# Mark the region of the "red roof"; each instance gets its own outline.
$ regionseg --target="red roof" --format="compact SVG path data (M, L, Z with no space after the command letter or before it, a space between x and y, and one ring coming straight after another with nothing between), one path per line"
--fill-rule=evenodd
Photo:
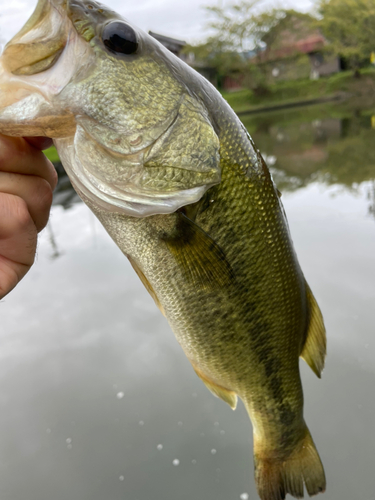
M295 43L295 49L300 52L305 53L310 53L320 49L324 46L325 42L325 40L323 36L319 34L313 34L306 38L299 41Z
M304 53L306 54L317 51L322 49L325 44L325 38L320 34L316 33L309 36L303 39L297 41L289 45L285 45L278 49L268 51L267 48L260 56L263 61L267 61L280 59L285 58L292 55L296 53Z

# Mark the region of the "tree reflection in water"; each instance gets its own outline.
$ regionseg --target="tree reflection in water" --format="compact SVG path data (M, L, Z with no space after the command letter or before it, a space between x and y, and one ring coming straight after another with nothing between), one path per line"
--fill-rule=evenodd
M375 143L375 103L361 103L363 107L351 109L350 105L342 106L318 106L302 109L248 117L244 121L256 144L265 157L275 157L276 161L271 171L280 191L285 192L295 191L313 183L318 183L324 186L339 185L354 192L360 192L364 182L371 182L369 199L372 203L368 210L374 217L375 148L369 146Z

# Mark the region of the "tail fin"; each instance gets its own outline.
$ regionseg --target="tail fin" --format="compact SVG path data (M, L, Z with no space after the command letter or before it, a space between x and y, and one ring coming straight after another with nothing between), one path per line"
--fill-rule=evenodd
M309 496L312 496L325 491L326 485L325 473L319 456L307 427L306 428L306 433L292 453L286 459L282 460L257 456L255 450L255 477L258 493L261 500L284 500L287 493L297 498L303 498L304 494L304 483Z

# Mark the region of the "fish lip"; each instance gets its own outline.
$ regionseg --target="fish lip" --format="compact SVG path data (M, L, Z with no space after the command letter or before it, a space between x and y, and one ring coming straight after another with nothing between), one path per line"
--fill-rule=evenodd
M0 129L2 133L15 136L32 135L41 135L56 138L75 134L76 122L72 112L66 113L60 105L54 101L69 83L77 72L77 65L70 60L72 52L77 52L84 63L85 70L89 70L95 60L93 51L90 45L83 41L64 12L64 0L45 0L44 4L39 0L39 10L47 4L50 9L46 15L58 20L59 24L56 29L60 32L64 31L64 47L52 67L45 68L42 72L28 75L17 75L7 70L3 56L7 48L14 44L20 44L34 41L38 42L43 40L39 32L34 31L38 29L39 17L35 18L33 22L29 23L36 11L20 31L8 42L0 59ZM39 99L40 105L32 106L28 103L34 99ZM66 123L69 114L69 125L61 127L61 118ZM44 125L46 117L50 117L48 130ZM47 38L51 35L47 33Z
M7 71L16 76L31 75L44 71L55 64L66 46L68 35L67 24L64 19L66 17L62 11L63 7L57 4L52 0L39 0L32 15L18 33L6 44L2 53L2 64ZM42 29L46 24L48 29Z

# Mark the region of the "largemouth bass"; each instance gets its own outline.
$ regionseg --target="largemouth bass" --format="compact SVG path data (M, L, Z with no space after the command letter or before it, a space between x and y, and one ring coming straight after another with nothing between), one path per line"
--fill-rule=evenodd
M39 0L36 10L24 27L7 45L0 60L0 133L17 136L48 136L53 138L61 159L76 191L96 215L130 262L169 323L195 371L211 392L235 408L240 396L253 423L255 479L261 500L281 500L289 493L298 498L303 496L305 484L309 496L324 491L326 482L323 467L303 417L303 397L299 369L299 357L303 358L319 377L323 368L326 348L325 332L321 313L297 261L280 197L265 163L242 124L217 91L201 76L149 36L101 4L88 0Z

